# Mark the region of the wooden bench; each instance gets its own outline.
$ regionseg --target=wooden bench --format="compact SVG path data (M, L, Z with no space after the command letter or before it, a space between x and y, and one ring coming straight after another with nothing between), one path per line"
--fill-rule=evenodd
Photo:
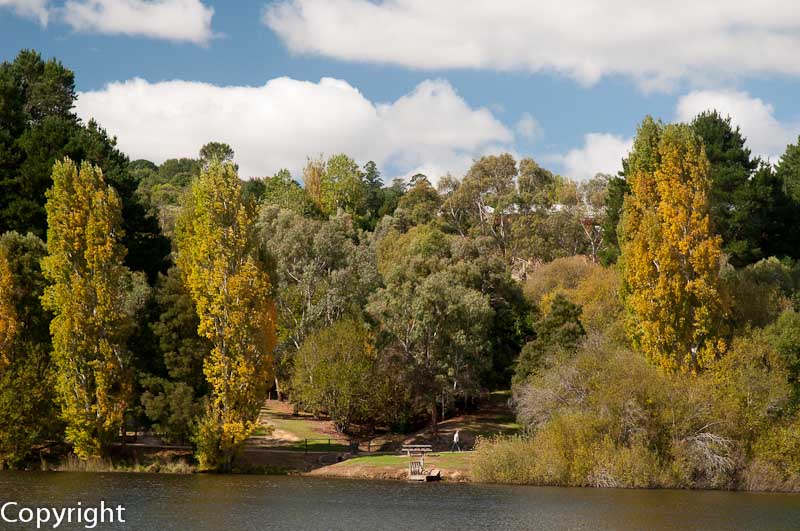
M432 445L402 445L402 452L406 453L407 456L418 455L424 456L432 451Z

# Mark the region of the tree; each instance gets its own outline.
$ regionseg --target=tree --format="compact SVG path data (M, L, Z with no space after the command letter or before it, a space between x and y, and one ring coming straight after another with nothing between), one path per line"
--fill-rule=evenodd
M604 265L608 265L616 263L619 257L620 252L618 234L618 228L623 208L624 198L626 194L630 193L630 187L627 180L621 177L610 177L608 184L608 191L605 200L605 219L602 227L606 246L604 250L601 254L601 261ZM627 167L627 159L623 164Z
M762 164L759 158L753 158L738 127L733 127L730 117L723 118L717 111L701 112L690 125L703 143L709 163L710 195L709 193L711 223L722 239L724 252L729 256L729 262L738 267L752 263L766 256L764 244L779 235L769 230L776 224L759 217L759 210L766 208L772 210L768 204L781 199L776 195L782 195L782 190L774 187L765 197L763 189L756 189L758 185L768 184L762 178L758 184L753 181L753 175Z
M373 230L382 216L380 213L385 201L385 197L383 187L383 182L379 171L374 161L369 161L363 166L364 194L364 207L366 212L365 219L366 229Z
M350 214L355 219L361 219L365 213L365 185L362 173L353 159L344 154L338 154L329 158L325 166L325 172L322 179L322 188L321 192L322 204L322 211L329 216L344 213Z
M158 272L164 272L168 268L169 241L161 234L157 219L148 213L138 198L136 173L128 172L128 160L116 147L116 140L92 120L84 125L71 111L75 99L74 74L54 59L45 62L35 51L23 50L13 62L0 64L0 189L0 233L11 229L22 233L31 232L44 239L46 231L45 193L52 184L51 174L54 162L68 156L78 164L85 160L100 166L107 182L114 187L121 198L124 236L123 244L127 248L126 265L135 271L144 271L153 283Z
M303 171L304 188L309 198L319 211L323 212L323 180L325 172L325 163L321 155L318 159L309 157Z
M648 117L640 125L628 163L631 194L626 196L620 235L626 305L629 312L628 333L633 343L655 364L669 370L681 369L694 372L711 364L726 347L721 337L721 320L726 310L720 290L719 269L721 238L712 232L710 220L710 194L709 166L702 143L687 125L664 126Z
M20 324L17 316L16 309L12 295L14 290L13 280L9 262L5 249L0 249L0 368L10 363L11 351Z
M159 309L158 319L149 325L158 341L160 361L164 369L142 377L143 392L140 398L146 414L156 431L168 440L187 441L195 434L197 422L205 409L208 392L208 385L203 372L203 364L211 349L211 344L207 338L198 336L199 321L195 304L183 281L182 276L177 267L172 267L166 276L160 276L156 289L155 299Z
M428 223L435 219L441 205L441 198L437 192L431 185L426 176L415 176L416 179L412 181L412 186L400 197L394 216L399 224L406 230L411 227Z
M437 422L437 403L440 398L474 389L479 372L489 361L484 355L487 347L487 333L493 314L488 298L479 291L465 285L455 270L448 269L448 259L451 254L448 237L426 224L414 228L404 234L393 232L379 244L379 265L386 287L378 290L371 296L367 310L392 339L394 348L406 364L417 392L429 408L432 428L435 433Z
M515 179L517 175L517 163L510 154L506 153L498 156L485 156L474 162L467 174L461 182L456 181L449 176L443 179L442 185L448 193L442 209L461 235L465 235L469 232L492 238L502 255L506 252L510 235L511 206L514 202L516 194Z
M368 297L380 284L374 249L366 241L361 241L350 217L345 215L323 220L305 218L296 212L265 204L261 210L258 224L262 243L274 262L275 272L273 284L277 309L278 339L276 350L276 386L280 397L285 391L283 383L289 379L295 355L309 334L318 329L328 327L344 317L360 318Z
M293 397L304 410L317 414L327 414L339 431L346 432L352 423L372 421L380 413L377 351L370 335L359 321L345 319L312 334L304 342L297 354L292 380Z
M13 231L0 236L0 467L21 467L33 457L34 452L49 440L58 439L62 435L53 393L54 382L50 351L51 346L48 328L50 316L42 307L40 301L45 285L39 262L46 254L45 244L33 234L22 236Z
M562 293L557 293L550 304L550 308L546 315L533 326L537 337L524 346L517 361L514 379L516 385L527 382L531 376L536 374L546 367L549 361L548 357L562 353L570 355L575 353L586 333L580 320L582 311L581 307L572 303Z
M784 153L781 157L776 166L776 172L778 176L782 181L786 192L795 202L800 202L800 135L796 143L787 145Z
M57 391L63 419L67 423L66 438L73 445L75 454L83 459L103 454L114 437L119 433L132 390L129 371L130 355L125 346L131 330L131 315L126 312L126 294L133 280L129 271L123 264L125 250L121 243L121 201L115 191L107 185L100 169L84 161L79 170L71 160L56 163L53 170L53 187L47 192L48 238L48 256L41 262L45 276L50 283L43 296L44 307L55 314L50 327L53 341L53 355L57 370Z
M209 340L213 346L204 364L204 371L211 390L210 403L200 424L196 441L200 466L204 469L229 469L241 445L253 430L271 380L273 368L272 351L275 345L275 309L270 297L271 288L270 279L258 254L254 234L254 214L241 199L241 183L232 164L213 160L193 185L177 227L178 265L196 306L199 319L198 333Z
M274 176L263 179L264 191L262 197L262 204L274 205L283 209L293 210L298 213L312 217L319 214L315 206L309 199L301 186L297 182L293 180L288 170L283 169L278 172Z
M209 142L202 146L199 152L199 158L201 165L206 170L212 162L216 160L221 163L231 162L232 164L235 155L234 151L229 144L218 142Z

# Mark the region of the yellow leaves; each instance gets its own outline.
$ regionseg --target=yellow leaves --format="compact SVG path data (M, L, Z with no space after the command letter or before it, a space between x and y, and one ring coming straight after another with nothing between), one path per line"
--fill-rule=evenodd
M215 345L204 363L204 372L212 390L211 404L198 434L198 453L202 467L213 468L226 466L251 429L272 378L273 364L271 353L275 346L275 308L269 296L271 286L269 278L256 254L253 235L254 216L241 199L240 183L234 167L229 164L211 163L192 187L189 203L178 223L178 252L177 261L187 287L196 305L200 323L197 331Z
M647 134L648 138L638 138L629 164L633 193L625 199L621 236L623 274L629 318L626 325L629 336L654 364L668 370L680 369L694 372L710 364L725 347L719 337L722 316L725 311L718 275L721 252L721 239L711 231L709 215L709 166L702 145L687 126L680 125L662 126L651 121L640 128L640 135Z
M121 237L121 203L115 191L106 184L100 169L86 162L78 169L71 160L55 163L53 174L53 187L47 192L48 238L48 256L42 261L43 273L50 282L43 297L43 304L55 314L51 324L53 343L53 356L57 369L57 388L62 417L67 423L67 438L80 458L96 457L119 431L132 390L127 374L125 344L130 325L125 309L125 279L131 274L122 264L125 250L119 241Z
M14 282L10 264L4 248L0 245L0 370L11 362L11 350L19 325L14 298Z

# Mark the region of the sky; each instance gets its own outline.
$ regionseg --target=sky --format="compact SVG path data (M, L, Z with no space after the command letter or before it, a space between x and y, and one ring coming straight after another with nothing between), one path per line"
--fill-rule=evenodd
M575 179L588 179L597 172L617 173L641 119L648 114L668 122L690 120L699 112L714 107L740 126L753 152L774 163L800 132L800 7L795 0L753 0L643 2L639 0L277 0L273 1L151 0L0 0L0 60L12 60L21 48L32 48L76 71L77 113L84 121L93 118L117 138L119 147L133 159L144 158L160 163L171 157L193 157L208 140L227 142L234 148L242 177L265 176L287 167L297 178L307 158L346 152L361 164L374 159L386 180L422 172L434 180L447 173L462 176L473 160L483 155L509 151L518 158L530 156L549 169Z

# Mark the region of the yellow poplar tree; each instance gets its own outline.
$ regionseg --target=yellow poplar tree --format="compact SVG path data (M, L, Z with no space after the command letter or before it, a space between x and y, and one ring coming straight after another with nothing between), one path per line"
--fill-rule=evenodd
M66 424L66 438L73 446L75 454L82 459L101 455L122 427L124 414L132 393L129 357L125 344L130 331L130 318L125 309L127 283L131 274L123 264L125 250L121 243L121 202L115 190L107 185L100 169L84 161L79 170L71 160L66 159L54 165L52 188L47 192L48 254L42 261L43 274L51 284L46 288L42 299L45 307L55 314L50 326L57 376L56 389L62 417Z
M626 169L631 192L625 199L621 224L621 242L624 291L628 314L626 328L633 343L655 364L665 369L695 372L712 363L726 348L721 336L721 323L726 307L720 288L719 265L721 254L721 238L712 231L709 215L709 164L702 144L689 127L683 124L664 126L648 117L640 126Z
M233 165L214 161L193 185L177 228L178 248L177 262L196 305L200 322L198 332L212 342L213 347L204 364L204 372L212 390L209 406L196 437L198 457L202 469L228 469L242 444L253 430L273 375L273 351L275 344L275 308L269 296L270 280L257 254L254 230L254 213L242 202L240 181Z
M11 267L5 249L0 245L0 369L6 366L10 363L11 357L10 353L19 324L13 297L13 292L14 288Z
M308 196L317 207L322 209L323 195L323 181L326 169L324 161L321 156L316 159L308 158L307 163L303 171L304 188Z

